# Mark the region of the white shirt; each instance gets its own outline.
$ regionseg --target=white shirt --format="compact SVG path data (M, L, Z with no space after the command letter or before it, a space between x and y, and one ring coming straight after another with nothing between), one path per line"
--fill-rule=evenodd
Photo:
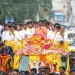
M60 34L60 32L55 36L54 40L56 41L60 41L58 42L62 41L67 40L67 32L64 32L64 36L63 38Z
M0 26L0 37L1 35L1 31L2 31L4 27L1 25Z
M22 31L17 31L19 35L20 39L21 40L25 38L25 30L20 30Z
M13 40L22 40L18 32L19 31L14 31Z
M2 40L2 41L6 40L4 41L11 40L12 40L12 33L11 35L10 31L5 31L7 30L3 31L2 36L1 34Z
M28 37L32 36L34 34L35 30L34 28L29 29L28 27L25 32L25 35Z
M55 32L51 31L48 31L47 35L47 39L49 39L53 40L55 36Z

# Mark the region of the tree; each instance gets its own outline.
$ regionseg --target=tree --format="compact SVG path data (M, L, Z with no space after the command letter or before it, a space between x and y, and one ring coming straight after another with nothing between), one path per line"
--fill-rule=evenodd
M43 17L45 12L48 12L51 18L52 16L52 0L39 0L40 8L40 13L39 13L41 17Z
M50 10L52 5L51 4L51 0L38 0L40 1L36 0L0 0L0 18L4 18L3 19L7 17L10 18L15 18L17 22L22 21L26 19L29 19L36 20L36 16L38 12L38 10L40 12L43 11L41 12L49 11ZM39 8L39 4L40 5L40 9L43 9L41 10L39 10ZM41 14L39 13L40 15L41 17Z

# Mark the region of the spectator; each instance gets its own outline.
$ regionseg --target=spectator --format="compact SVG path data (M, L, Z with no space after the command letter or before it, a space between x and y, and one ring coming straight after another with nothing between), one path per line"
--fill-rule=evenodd
M75 68L71 68L70 73L70 75L75 75Z
M0 46L2 50L0 52L2 54L8 54L12 57L13 56L13 52L11 47L10 46L6 46L4 43L0 43Z
M20 71L19 75L26 75L25 72L26 71Z
M19 75L19 70L18 69L14 69L12 72L12 75Z
M47 75L52 75L50 73L50 69L47 65L47 67L45 67L45 70Z
M38 22L36 20L33 25L35 29L38 27Z
M25 75L29 75L29 71L25 71Z
M0 69L0 75L7 75L7 74Z
M0 36L0 44L2 42L2 38Z
M46 75L46 74L45 70L44 70L40 72L41 74L42 75Z
M37 69L36 68L32 68L31 71L31 75L37 75Z
M66 75L65 72L66 71L65 67L61 66L63 67L60 67L60 75Z
M11 67L10 63L13 58L13 52L11 47L9 46L5 46L5 44L4 43L0 43L0 49L1 47L0 54L5 55L10 55L10 58L7 63L8 63L8 64L11 70L13 68Z

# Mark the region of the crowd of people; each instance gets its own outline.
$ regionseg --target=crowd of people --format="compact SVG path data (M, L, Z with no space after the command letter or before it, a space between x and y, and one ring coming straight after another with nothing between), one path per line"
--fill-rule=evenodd
M51 24L53 23L46 21L48 20L39 20L41 21L37 22L30 21L25 24L20 23L15 25L11 23L9 23L6 25L0 24L0 36L2 37L2 41L13 40L13 39L16 40L21 40L27 38L25 37L29 37L33 35L34 34L41 34L45 39L48 38L46 39L51 39L56 41L60 41L66 39L66 37L65 33L66 35L65 30L65 26L58 24L60 23Z
M38 73L36 68L32 68L30 71L26 71L22 70L20 71L17 69L15 69L11 72L7 73L3 72L0 68L0 75L66 75L65 72L66 71L65 67L60 67L59 69L60 71L56 73L54 72L50 73L50 68L47 66L45 67L41 68L43 67L38 68ZM71 68L68 74L69 75L75 75L75 68Z
M6 41L11 40L9 41L13 40L17 40L15 41L20 40L24 40L26 38L31 36L35 34L41 34L44 38L45 39L50 39L54 41L58 41L59 43L64 44L64 42L67 38L67 33L65 29L65 26L64 25L60 25L59 23L52 24L52 23L46 20L41 20L38 22L36 21L32 22L34 21L29 21L25 24L21 23L16 24L8 22L10 23L6 24L3 24L3 22L0 22L0 54L9 54L10 56L10 60L8 60L8 64L10 65L10 61L13 60L14 53L13 52L12 48L10 46L6 46L5 43ZM39 67L38 72L37 72L36 68L32 68L30 72L28 71L19 71L18 69L14 69L11 73L8 74L10 75L66 75L65 72L66 71L65 67L60 67L59 70L60 68L60 72L58 73L50 73L50 69L49 67L45 67L44 68L40 68ZM75 75L75 70L73 67L70 71L70 75ZM7 74L1 71L3 70L0 70L0 75L5 75ZM10 68L12 68L11 65Z

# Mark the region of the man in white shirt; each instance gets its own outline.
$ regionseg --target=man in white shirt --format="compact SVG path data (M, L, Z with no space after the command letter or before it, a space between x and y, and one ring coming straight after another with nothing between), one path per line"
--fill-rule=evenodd
M1 31L4 29L3 24L4 23L0 22L0 37L1 35Z
M10 29L12 33L13 37L13 40L22 40L18 32L18 31L15 30L15 26L11 26Z
M5 25L4 29L5 27L5 29L2 33L1 38L2 36L2 41L12 40L12 35L9 29L8 25Z
M23 27L19 25L17 25L16 29L17 28L16 30L18 33L21 41L22 40L25 38L25 30L21 28Z
M49 39L53 40L54 39L55 29L54 25L51 26L51 31L48 31L47 35L47 39Z
M25 36L29 37L33 35L35 31L34 27L32 27L32 22L27 22L27 28L25 32Z
M67 34L65 30L65 26L62 25L60 29L60 32L56 35L55 40L55 41L59 41L59 42L63 41L67 39Z

